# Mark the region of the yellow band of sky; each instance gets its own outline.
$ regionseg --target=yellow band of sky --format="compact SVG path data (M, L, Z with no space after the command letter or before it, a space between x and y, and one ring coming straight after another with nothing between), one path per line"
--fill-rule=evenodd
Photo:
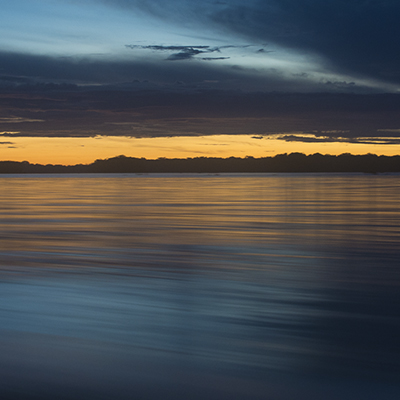
M0 160L23 161L28 161L32 163L73 165L90 163L97 159L103 159L121 155L151 159L156 159L160 157L173 158L202 157L244 157L248 156L259 157L273 156L277 154L297 152L308 154L316 153L338 155L343 153L360 154L373 153L379 155L395 155L400 154L400 145L389 145L336 142L320 143L288 142L274 138L263 138L257 139L249 135L214 135L193 137L185 136L161 138L136 138L103 136L94 138L43 138L21 137L8 137L0 140Z

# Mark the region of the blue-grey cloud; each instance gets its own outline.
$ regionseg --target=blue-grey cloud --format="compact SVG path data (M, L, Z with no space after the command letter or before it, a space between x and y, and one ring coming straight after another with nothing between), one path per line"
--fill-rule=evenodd
M207 63L192 65L190 69L180 63L159 63L151 59L111 60L101 60L81 57L81 58L54 57L5 52L0 52L1 73L0 78L0 88L15 87L25 87L35 85L51 84L48 88L55 85L95 83L103 84L138 80L142 81L147 80L160 83L171 83L179 81L190 83L201 82L205 80L212 80L221 81L235 79L235 74L230 71L213 68ZM180 54L184 57L191 57L195 54L200 54L198 49L189 50L188 47L178 51L173 49L176 58ZM242 74L245 82L247 77Z
M161 62L153 57L134 57L126 59L102 59L86 57L55 57L7 52L0 52L0 89L5 89L19 88L25 90L75 90L79 85L90 84L120 84L125 83L125 88L131 90L135 87L144 91L146 81L149 89L154 85L174 86L174 90L196 90L209 88L234 90L297 91L345 91L349 88L332 85L329 89L325 83L307 81L303 78L283 76L279 70L273 69L259 71L255 68L249 68L234 66L223 66L222 63L209 61L219 60L224 56L212 47L206 46L206 51L209 47L217 57L204 57L203 53L199 54L197 58L204 62L191 63L190 67L184 62ZM154 50L162 52L169 51L177 57L192 57L194 52L183 46L166 46L169 50ZM370 91L369 89L356 85L349 90L357 92ZM194 48L195 52L204 50ZM49 107L57 106L50 103ZM177 82L184 83L176 86Z
M197 0L171 0L166 8L163 0L98 0L124 7L139 8L160 18L181 23L195 23L221 30L254 42L262 43L266 42L278 44L285 48L317 55L324 59L326 68L359 76L365 76L400 84L400 57L398 47L400 40L400 2L391 0L355 0L351 1L339 0L248 0L244 2L239 0L213 1L198 2Z
M337 70L400 83L400 59L398 49L398 44L400 40L400 2L387 0L377 1L309 0L255 0L245 3L229 2L225 8L217 11L211 17L214 22L246 37L273 42L288 48L313 53L321 56L325 59L328 66Z

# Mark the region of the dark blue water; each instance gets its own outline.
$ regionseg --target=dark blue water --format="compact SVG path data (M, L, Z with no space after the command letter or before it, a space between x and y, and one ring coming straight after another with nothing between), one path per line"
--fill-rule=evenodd
M0 397L24 399L277 399L399 399L400 392L400 175L329 174L123 175L13 175L0 177Z

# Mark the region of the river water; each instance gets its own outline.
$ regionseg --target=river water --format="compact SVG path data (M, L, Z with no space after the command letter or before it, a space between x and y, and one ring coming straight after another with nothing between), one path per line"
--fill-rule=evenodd
M4 175L0 178L0 398L37 399L297 399L400 399L400 175L334 174L106 174L80 175Z

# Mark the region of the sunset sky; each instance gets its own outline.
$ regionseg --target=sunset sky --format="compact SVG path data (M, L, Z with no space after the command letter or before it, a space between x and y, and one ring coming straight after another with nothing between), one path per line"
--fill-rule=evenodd
M213 1L181 0L0 0L0 160L29 161L35 163L86 163L119 155L147 158L213 156L261 157L293 152L333 154L352 153L400 154L400 2L380 0L217 0Z

